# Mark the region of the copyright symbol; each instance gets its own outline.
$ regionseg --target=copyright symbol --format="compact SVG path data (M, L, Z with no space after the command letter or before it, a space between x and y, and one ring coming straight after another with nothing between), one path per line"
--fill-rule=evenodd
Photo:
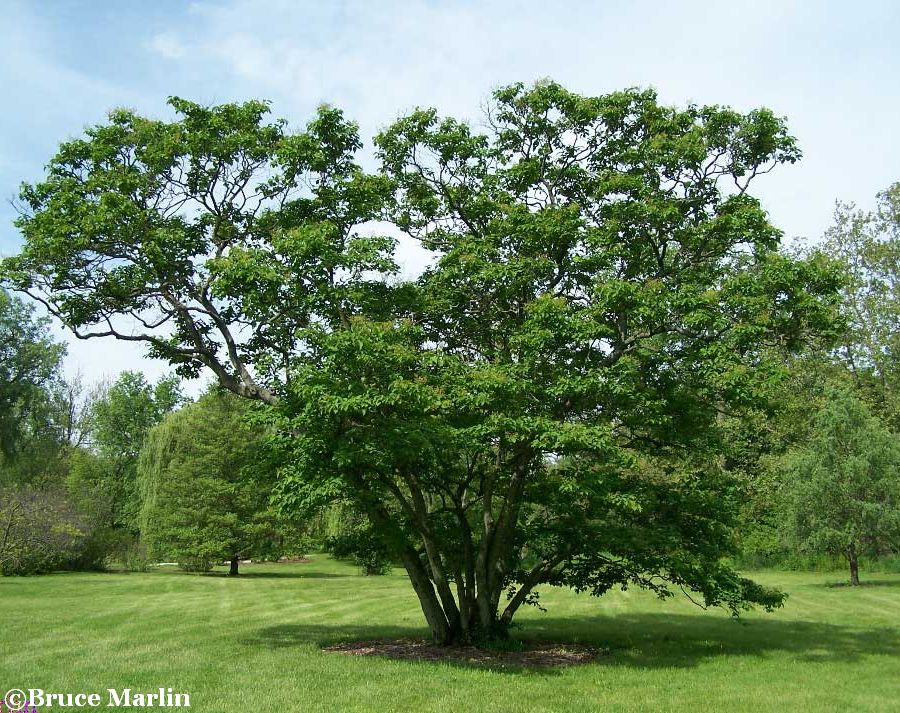
M27 695L20 689L10 689L5 695L4 700L10 713L14 713L23 709L27 703Z

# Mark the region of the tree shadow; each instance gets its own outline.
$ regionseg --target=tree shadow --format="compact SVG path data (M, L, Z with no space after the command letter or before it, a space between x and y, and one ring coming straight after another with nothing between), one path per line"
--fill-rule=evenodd
M900 628L847 626L818 622L779 619L775 613L771 618L735 619L718 614L654 614L646 613L605 617L586 620L542 618L530 621L522 627L541 637L590 641L609 648L611 655L599 660L600 664L646 668L695 666L704 661L721 656L743 656L764 657L778 653L788 653L800 660L822 662L847 662L871 655L900 656Z
M261 628L254 636L242 640L240 644L252 647L262 646L273 649L287 649L304 646L312 646L320 649L357 642L378 642L404 640L427 640L428 630L420 627L401 627L392 625L330 626L318 624L300 625L294 623ZM553 675L561 672L562 667L521 665L504 659L503 649L497 648L497 657L491 660L461 660L458 653L446 658L397 658L379 655L356 656L341 652L322 652L334 656L346 656L350 659L374 658L384 660L393 660L405 663L424 663L468 670L476 669L518 674L534 674Z
M362 625L332 626L320 624L284 624L260 628L253 636L242 640L240 644L277 649L312 645L320 648L353 641L407 638L424 638L428 631L423 627L406 627L390 625Z
M514 629L513 636L524 641L557 642L591 646L602 652L594 661L595 665L643 668L692 667L718 657L764 657L787 652L803 662L851 662L870 655L900 656L900 628L872 628L843 626L819 622L770 619L737 620L717 615L635 614L584 619L543 617L531 619ZM356 641L427 637L424 628L388 626L331 626L319 624L283 624L262 628L241 644L281 649L311 645L321 647ZM553 668L498 667L447 660L439 663L466 668L493 668L506 672L551 674L562 670Z
M293 571L287 572L274 572L270 571L260 572L249 571L247 572L241 571L236 577L229 575L227 571L218 571L203 573L203 576L231 578L236 580L255 579L324 579L352 577L352 574L333 573L310 570L302 572Z
M900 580L877 580L871 581L863 580L857 585L852 585L847 581L830 581L817 585L825 588L840 589L845 588L849 590L854 590L870 588L878 588L887 587L900 588Z

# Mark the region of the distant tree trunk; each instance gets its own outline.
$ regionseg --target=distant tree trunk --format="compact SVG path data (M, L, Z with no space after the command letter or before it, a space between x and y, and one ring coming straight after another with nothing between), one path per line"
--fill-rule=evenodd
M240 557L235 556L230 559L230 565L229 576L237 576L239 573L239 567Z
M857 587L860 583L858 573L858 555L854 544L850 544L847 549L847 556L849 561L850 573L850 584Z

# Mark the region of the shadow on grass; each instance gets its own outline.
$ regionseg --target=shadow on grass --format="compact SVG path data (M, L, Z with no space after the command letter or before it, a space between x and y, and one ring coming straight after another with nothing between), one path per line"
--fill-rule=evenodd
M352 574L332 573L312 570L300 572L296 571L282 572L264 571L266 572L241 571L238 576L233 577L226 571L215 571L202 574L204 576L230 578L237 580L262 579L320 579L343 578L354 576Z
M424 638L427 633L426 629L417 627L379 626L332 626L317 624L286 624L260 628L254 636L240 642L249 646L261 646L274 649L311 645L323 647L344 643L367 640L410 638Z
M848 662L870 655L900 655L900 628L871 628L847 626L818 622L779 619L777 613L768 618L741 619L737 620L714 614L681 615L644 613L586 620L540 618L528 622L520 629L533 634L535 638L553 638L593 643L610 649L610 656L599 660L603 665L621 665L645 668L670 667L689 667L717 657L766 656L777 653L788 653L801 660L823 662Z
M245 645L253 647L261 646L274 649L286 649L302 646L312 646L322 649L336 645L357 642L393 641L403 639L422 640L427 639L428 632L425 628L388 626L354 626L298 625L289 624L259 629L256 636L240 641ZM438 660L432 658L414 659L376 655L358 656L340 652L330 652L324 655L345 657L358 660L369 658L401 661L407 663L425 663L469 670L476 669L518 674L555 675L562 671L561 667L540 666L542 667L526 666L502 660L472 661L460 660L458 655Z
M847 662L871 655L900 656L900 628L862 628L816 622L770 619L738 620L712 615L635 614L587 619L551 618L533 619L514 629L513 637L525 640L589 645L605 652L595 660L595 665L643 668L691 667L718 657L765 657L771 654L788 653L803 661L822 662ZM405 638L425 638L427 632L423 628L379 626L342 626L285 624L260 629L255 636L242 642L247 645L280 648L308 645L323 647L347 642ZM528 669L486 666L500 671L545 674L557 673L562 669L546 668ZM483 664L447 661L443 665L486 668Z
M900 580L882 580L868 581L864 580L858 585L852 585L847 581L831 581L818 585L827 588L845 588L849 590L854 590L870 588L876 588L887 587L900 588Z

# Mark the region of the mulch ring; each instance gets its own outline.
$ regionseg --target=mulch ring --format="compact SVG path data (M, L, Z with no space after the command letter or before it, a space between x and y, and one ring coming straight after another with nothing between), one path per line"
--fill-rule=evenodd
M589 663L605 652L595 648L582 645L532 641L521 642L521 650L484 649L473 646L439 646L422 639L390 639L349 642L323 647L324 651L356 656L379 656L392 659L456 663L476 666L497 667L549 668L584 664Z

